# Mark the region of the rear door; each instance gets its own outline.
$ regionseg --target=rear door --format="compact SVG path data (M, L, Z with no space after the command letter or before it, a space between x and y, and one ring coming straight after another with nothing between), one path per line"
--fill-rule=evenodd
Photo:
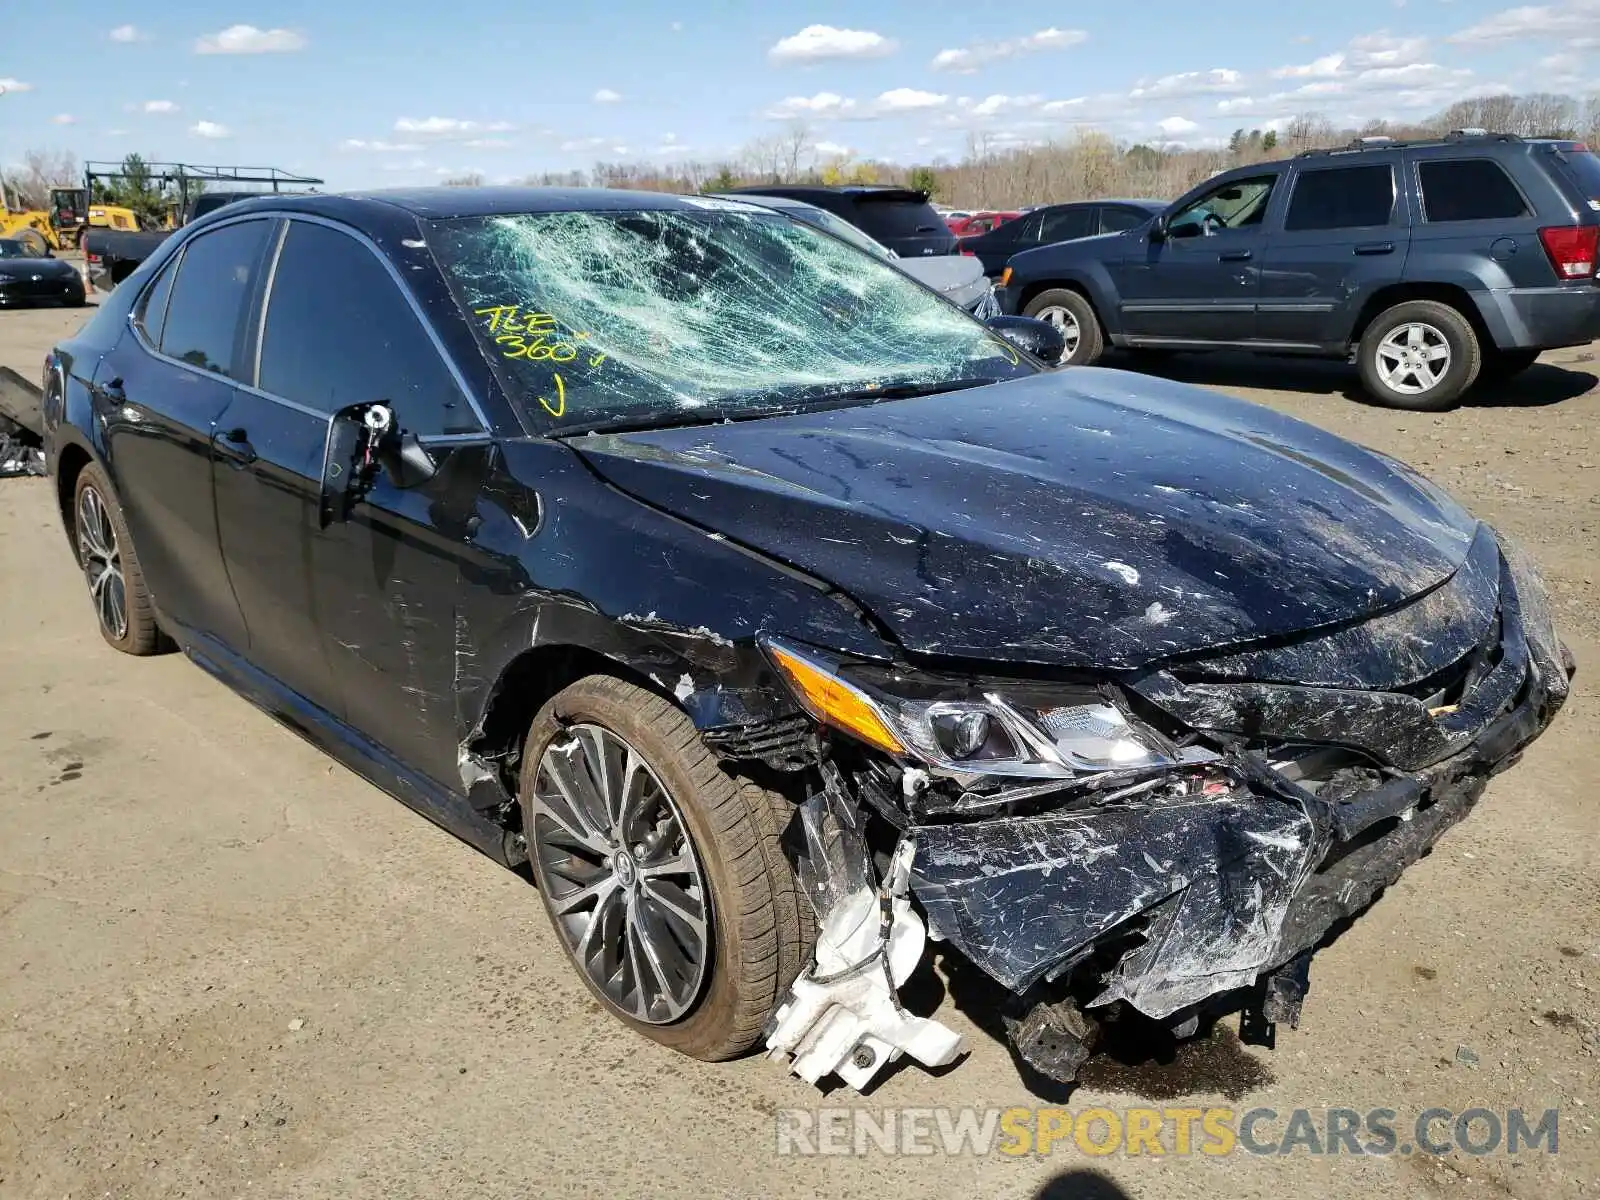
M1410 244L1408 202L1398 176L1399 155L1392 152L1362 152L1347 159L1308 161L1295 172L1280 227L1271 230L1262 259L1256 337L1262 342L1302 348L1335 346L1347 338L1362 304L1380 286L1401 281Z
M159 611L165 619L214 637L243 654L250 640L219 549L217 513L212 485L211 440L217 421L231 404L244 359L248 308L262 272L272 221L260 217L223 226L194 237L156 276L133 307L130 332L96 374L96 402L105 420L110 463L142 567Z
M283 407L297 433L291 448L320 483L324 440L332 414L353 403L381 401L392 407L401 428L419 434L441 466L436 478L414 489L398 490L381 471L346 521L319 528L313 493L279 503L293 510L293 557L304 565L294 603L311 619L304 641L324 655L345 721L440 783L459 786L454 695L456 599L479 485L491 451L489 436L441 348L385 262L366 241L342 227L294 218L276 264L261 337L258 403ZM284 494L304 486L298 469Z

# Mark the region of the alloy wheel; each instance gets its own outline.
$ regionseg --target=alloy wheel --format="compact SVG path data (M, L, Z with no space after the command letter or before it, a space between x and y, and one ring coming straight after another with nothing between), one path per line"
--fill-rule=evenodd
M533 868L555 923L571 955L595 990L621 1015L647 1024L667 1024L684 1017L695 1004L710 964L710 901L705 876L678 806L643 756L613 731L595 724L576 724L548 744L540 759L530 804L532 828L526 831Z
M1398 326L1385 335L1376 348L1377 371L1384 384L1399 394L1416 395L1431 391L1445 377L1452 363L1452 353L1445 335L1434 326L1419 322L1411 322Z
M79 555L100 622L114 641L121 641L128 633L126 584L117 536L104 500L93 486L83 488L79 498L76 526Z
M1036 319L1042 320L1062 331L1064 346L1060 361L1065 362L1070 360L1077 352L1082 336L1080 324L1075 315L1065 307L1052 305L1039 310L1035 315Z

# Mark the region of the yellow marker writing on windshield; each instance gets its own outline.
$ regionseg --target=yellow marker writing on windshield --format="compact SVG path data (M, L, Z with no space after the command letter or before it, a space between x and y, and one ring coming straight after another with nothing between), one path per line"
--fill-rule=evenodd
M565 414L565 395L564 382L560 374L554 374L553 377L558 399L554 405L544 396L539 396L539 402L543 408L553 416L558 418Z

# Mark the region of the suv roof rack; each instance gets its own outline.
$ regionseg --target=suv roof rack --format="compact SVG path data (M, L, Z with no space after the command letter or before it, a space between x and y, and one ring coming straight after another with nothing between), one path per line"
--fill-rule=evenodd
M1486 140L1509 143L1520 143L1526 140L1515 134L1491 132L1480 128L1464 128L1451 131L1443 136L1411 140L1402 140L1386 135L1376 135L1356 137L1342 147L1323 149L1310 149L1296 153L1295 158L1313 157L1373 150L1385 150L1446 145L1469 140Z

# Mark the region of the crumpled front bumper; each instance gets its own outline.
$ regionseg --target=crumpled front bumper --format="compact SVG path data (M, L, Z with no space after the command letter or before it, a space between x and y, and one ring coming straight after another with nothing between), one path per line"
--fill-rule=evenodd
M1476 700L1494 704L1455 752L1418 770L1392 772L1382 784L1339 802L1325 800L1283 777L1256 754L1237 748L1226 757L1238 785L1217 795L1125 802L1034 815L919 826L912 889L927 913L930 936L947 941L996 980L1018 994L1073 974L1103 943L1127 947L1109 968L1099 962L1090 1008L1120 999L1152 1018L1169 1019L1215 994L1249 986L1315 947L1338 922L1357 914L1471 808L1491 776L1508 765L1549 722L1568 694L1569 660L1555 633L1542 585L1520 555L1507 547L1501 570L1499 664L1471 695L1438 716L1458 723Z

